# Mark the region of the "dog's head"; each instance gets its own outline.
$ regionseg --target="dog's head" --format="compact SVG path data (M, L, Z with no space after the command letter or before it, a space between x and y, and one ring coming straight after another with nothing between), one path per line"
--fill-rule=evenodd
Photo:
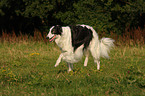
M49 31L48 35L45 37L50 39L49 40L49 41L53 41L59 36L57 35L61 35L62 31L62 27L59 25L55 25L57 26L52 26Z

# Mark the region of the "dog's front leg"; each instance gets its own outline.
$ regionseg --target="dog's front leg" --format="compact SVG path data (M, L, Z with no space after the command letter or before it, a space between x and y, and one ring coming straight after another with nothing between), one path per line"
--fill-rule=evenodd
M72 71L73 67L73 64L71 63L67 63L68 65L68 69L69 67L68 72Z
M61 59L63 56L63 54L60 54L60 55L56 62L55 67L57 67L61 61Z
M100 61L98 59L97 64L97 70L100 70Z
M100 70L100 60L94 60L95 63L97 63L97 70Z

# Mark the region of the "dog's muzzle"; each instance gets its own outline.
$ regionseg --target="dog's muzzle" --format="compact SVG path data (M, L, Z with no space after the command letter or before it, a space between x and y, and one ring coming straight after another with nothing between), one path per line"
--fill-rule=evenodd
M49 39L50 43L52 40L53 42L56 37L56 36L55 34L52 38L46 37L46 39Z

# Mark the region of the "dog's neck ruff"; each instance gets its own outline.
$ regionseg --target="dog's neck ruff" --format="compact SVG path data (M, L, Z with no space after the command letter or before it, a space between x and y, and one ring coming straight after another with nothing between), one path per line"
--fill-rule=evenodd
M57 35L57 38L55 40L56 43L60 48L62 52L67 52L65 51L72 53L73 51L72 43L71 38L71 31L69 27L67 25L66 27L62 27L62 34L61 35Z

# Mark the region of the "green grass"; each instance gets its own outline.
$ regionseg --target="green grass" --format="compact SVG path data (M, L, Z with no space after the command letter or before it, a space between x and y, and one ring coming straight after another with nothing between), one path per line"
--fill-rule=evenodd
M119 95L132 96L141 96L145 95L145 46L139 47L124 47L120 46L113 49L110 54L111 59L105 59L101 58L101 67L100 71L97 71L97 68L93 61L92 57L89 57L88 67L84 67L83 64L84 58L79 62L74 65L74 72L67 73L67 66L65 62L61 62L59 66L55 68L54 65L60 53L58 47L53 43L45 44L41 42L22 42L16 43L11 44L7 43L0 43L0 92L1 96L5 96L9 95L14 96L21 96L25 95L36 96L55 96L53 95L60 96L83 96L81 95L90 96L102 96L108 95L115 96Z

